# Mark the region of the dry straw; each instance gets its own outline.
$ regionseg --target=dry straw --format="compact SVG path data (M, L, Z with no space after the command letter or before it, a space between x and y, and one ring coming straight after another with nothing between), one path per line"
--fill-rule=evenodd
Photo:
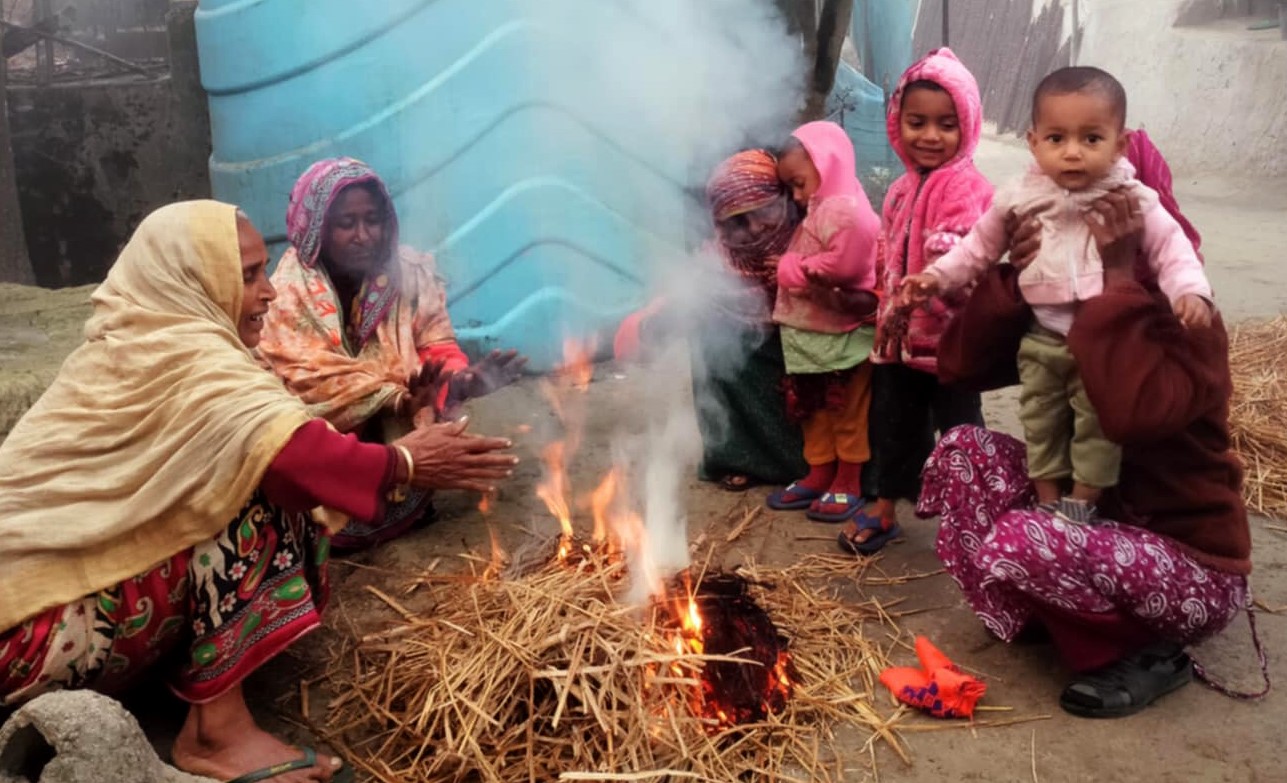
M421 614L383 593L375 593L401 617L392 627L349 642L333 659L329 677L333 694L324 733L350 761L374 779L388 783L443 781L732 781L737 780L830 781L843 779L843 769L873 764L875 746L882 743L908 762L907 748L894 729L907 711L893 706L877 679L898 636L893 617L874 601L842 600L838 591L861 580L865 566L851 558L814 556L783 570L748 567L740 572L756 583L751 592L790 641L798 683L785 711L760 723L731 728L713 727L694 702L704 656L677 653L668 613L659 606L644 610L618 603L624 567L591 556L577 566L548 563L509 577L425 575L415 598ZM854 757L842 758L841 745Z
M1241 457L1246 469L1244 495L1249 507L1260 513L1287 519L1287 316L1280 316L1272 320L1243 323L1234 328L1230 337L1230 362L1233 384L1230 423L1234 447Z

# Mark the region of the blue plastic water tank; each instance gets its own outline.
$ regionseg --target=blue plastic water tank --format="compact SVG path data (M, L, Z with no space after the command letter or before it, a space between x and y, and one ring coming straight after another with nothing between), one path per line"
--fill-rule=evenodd
M213 142L211 173L215 197L241 205L267 235L275 257L284 247L284 218L289 192L298 175L316 159L346 154L365 160L383 176L394 194L404 243L435 253L448 286L449 310L466 351L512 346L528 354L537 371L557 365L564 337L586 335L611 325L640 304L647 262L664 251L674 255L674 226L683 223L683 172L667 171L660 140L630 137L571 107L556 76L537 67L551 48L573 45L575 31L553 31L527 13L533 0L201 0L196 18L203 84L209 93ZM618 3L584 3L587 15L624 13Z

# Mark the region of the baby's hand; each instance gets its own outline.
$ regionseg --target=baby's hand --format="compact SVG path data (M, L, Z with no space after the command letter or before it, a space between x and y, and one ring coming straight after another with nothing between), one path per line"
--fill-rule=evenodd
M897 307L901 310L908 310L923 305L940 292L941 287L937 277L927 273L922 273L904 278L901 282L897 296Z
M1173 311L1177 317L1186 328L1201 328L1210 326L1212 322L1212 307L1208 301L1194 294L1189 294L1181 297L1173 304Z

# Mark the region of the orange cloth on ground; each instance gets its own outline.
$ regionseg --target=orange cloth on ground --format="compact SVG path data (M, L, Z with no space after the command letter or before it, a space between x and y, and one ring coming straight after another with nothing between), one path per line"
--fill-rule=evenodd
M868 433L868 422L872 391L872 363L864 362L854 369L846 387L841 410L833 411L824 408L817 411L803 423L804 453L806 462L812 466L829 464L838 460L855 463L867 463L871 457Z
M925 637L917 636L915 644L916 652L922 668L902 667L890 668L881 673L880 680L899 701L921 709L936 717L953 718L957 717L972 718L976 704L986 692L986 684L977 678L964 673Z

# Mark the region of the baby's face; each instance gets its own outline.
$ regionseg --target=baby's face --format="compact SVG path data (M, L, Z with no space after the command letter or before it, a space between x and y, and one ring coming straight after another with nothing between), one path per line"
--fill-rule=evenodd
M1125 149L1127 139L1122 119L1108 98L1096 92L1080 92L1047 96L1040 100L1033 128L1028 131L1029 146L1041 170L1060 186L1071 192L1085 189L1108 174Z
M790 190L793 199L801 208L806 208L809 201L819 188L821 177L806 150L801 147L793 147L781 156L778 163L778 176Z

